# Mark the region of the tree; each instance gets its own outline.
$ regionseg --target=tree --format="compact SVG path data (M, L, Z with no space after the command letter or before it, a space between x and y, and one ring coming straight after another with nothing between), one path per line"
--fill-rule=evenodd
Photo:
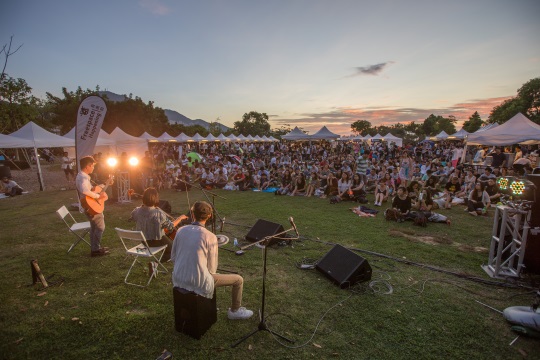
M97 95L97 91L88 90L83 90L79 86L75 92L70 92L63 86L62 91L63 98L55 96L48 92L46 94L46 107L50 110L53 124L60 128L62 133L66 133L74 127L76 123L78 109L81 101L88 96L93 95Z
M517 96L506 100L501 104L493 108L488 118L488 123L497 123L501 124L507 121L518 113L522 113L535 123L540 124L540 78L535 78L530 80L519 89L518 88Z
M211 122L209 125L208 130L212 135L217 136L221 134L222 133L221 128L221 126L219 122L220 120L220 118L218 117L215 122Z
M10 38L9 44L5 44L3 45L1 50L0 51L0 55L2 55L3 53L4 59L4 63L1 75L0 76L0 81L2 81L7 75L5 71L7 66L8 61L10 56L16 53L22 46L22 44L13 51L11 51L13 36L13 34Z
M468 121L464 122L463 127L464 130L470 133L472 133L478 130L484 123L481 118L477 111L476 111L470 116Z
M290 124L285 124L280 127L280 128L272 130L270 135L276 138L281 139L282 136L287 134L292 131L291 126Z
M236 121L234 124L234 129L237 134L251 135L254 136L258 135L261 136L270 134L270 125L268 121L269 117L266 113L260 113L252 111L243 115L242 121Z
M10 133L17 130L25 124L38 118L39 114L39 100L30 94L32 89L23 78L15 79L6 74L0 81L0 133Z
M367 134L371 127L371 123L369 121L365 120L357 120L351 124L351 129L354 133L358 134L363 135Z

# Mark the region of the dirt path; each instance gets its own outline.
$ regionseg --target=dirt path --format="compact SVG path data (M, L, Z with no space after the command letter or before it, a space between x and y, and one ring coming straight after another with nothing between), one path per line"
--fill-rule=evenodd
M41 166L43 175L43 179L45 187L45 191L58 190L69 188L75 188L74 181L70 184L66 179L63 171L60 167L60 164L42 164ZM37 167L34 166L34 169L18 170L11 170L12 179L20 185L25 191L36 192L40 190L39 185L37 171Z

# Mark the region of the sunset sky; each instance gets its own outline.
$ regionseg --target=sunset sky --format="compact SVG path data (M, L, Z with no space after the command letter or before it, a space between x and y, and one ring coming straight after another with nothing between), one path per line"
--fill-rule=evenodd
M275 0L267 1L248 0L184 1L174 0L52 1L22 0L3 2L0 15L0 44L6 44L14 36L14 47L22 46L9 60L6 71L12 77L25 79L38 97L44 98L47 91L59 96L63 86L72 91L78 87L107 90L120 94L133 94L162 108L175 110L192 119L217 120L230 127L248 111L266 112L273 128L286 124L314 132L324 125L341 135L350 134L350 124L356 120L368 120L374 125L420 121L432 114L445 116L453 115L461 122L477 111L485 121L492 107L515 95L518 88L529 80L540 76L540 0L372 1Z

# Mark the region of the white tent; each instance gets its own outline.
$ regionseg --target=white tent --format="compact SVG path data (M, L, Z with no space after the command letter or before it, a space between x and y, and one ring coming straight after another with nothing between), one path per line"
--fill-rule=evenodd
M389 133L385 135L383 139L389 143L394 142L397 146L402 147L403 145L403 139L393 135L394 134Z
M100 129L100 134L99 132L98 138L96 142L96 148L101 147L105 148L106 147L113 146L115 145L115 141L113 140L109 134L102 129ZM73 127L69 132L64 135L63 136L63 137L74 140L75 136L75 127ZM95 151L93 152L97 152L99 151Z
M278 142L280 141L272 136L271 137L270 135L269 140L274 142Z
M117 127L112 131L110 135L110 139L114 140L116 149L116 155L120 155L124 152L131 156L137 156L142 157L148 149L148 140L132 136L124 132L124 131Z
M144 132L139 138L145 139L150 142L154 142L157 141L157 138L153 136L146 132Z
M263 141L263 139L258 135L257 134L254 138L254 141Z
M223 142L227 142L231 141L231 139L227 137L222 133L217 137L218 140Z
M177 142L177 139L174 137L170 135L166 132L165 132L156 139L160 142Z
M378 133L370 139L374 140L383 140L383 136Z
M197 132L195 135L191 137L193 141L199 142L206 141L206 139L199 134Z
M177 141L182 143L187 142L194 141L191 137L183 133L180 133L176 138Z
M324 125L321 129L314 134L309 136L310 139L315 140L328 140L337 139L341 136L332 132L325 126Z
M52 133L42 128L33 122L29 122L18 130L8 135L30 141L32 143L31 147L33 147L37 165L40 184L40 190L45 190L41 168L37 150L38 148L59 147L75 147L75 140L66 138Z
M235 135L231 133L228 137L227 135L227 138L230 139L230 141L239 141L239 140Z
M246 140L251 141L255 141L255 139L250 133L246 138Z
M463 129L461 129L455 133L449 136L448 137L449 140L458 139L462 139L466 138L469 133L470 132L468 132L462 128Z
M215 136L210 133L209 133L206 138L207 141L218 141L218 140Z
M443 140L447 138L448 138L449 135L443 130L443 131L440 132L440 133L433 137L430 138L433 140Z
M9 148L33 148L34 146L32 141L20 138L2 134L0 134L0 149Z
M282 139L289 140L309 140L309 135L303 132L297 127L295 127L292 131L287 134L282 136Z
M475 133L477 133L489 130L494 128L500 125L497 123L490 123L492 124L487 124L479 128Z
M489 130L469 134L467 140L467 145L477 145L500 146L516 144L540 144L540 125L537 124L531 121L520 112L505 123Z

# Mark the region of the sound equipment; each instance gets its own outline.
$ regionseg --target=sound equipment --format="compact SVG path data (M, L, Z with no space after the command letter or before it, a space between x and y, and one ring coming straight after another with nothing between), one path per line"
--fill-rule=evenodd
M176 330L196 339L200 339L204 334L217 320L217 316L216 295L215 290L212 300L181 288L175 287L173 290L175 325Z
M341 288L347 288L358 282L364 282L370 280L372 275L372 270L366 259L338 244L337 244L316 264L316 269L322 273L335 283Z
M259 219L255 224L250 230L246 236L246 240L253 242L259 241L268 236L274 235L284 231L284 229L282 225L265 220ZM272 239L268 245L271 245L279 241L278 239Z

